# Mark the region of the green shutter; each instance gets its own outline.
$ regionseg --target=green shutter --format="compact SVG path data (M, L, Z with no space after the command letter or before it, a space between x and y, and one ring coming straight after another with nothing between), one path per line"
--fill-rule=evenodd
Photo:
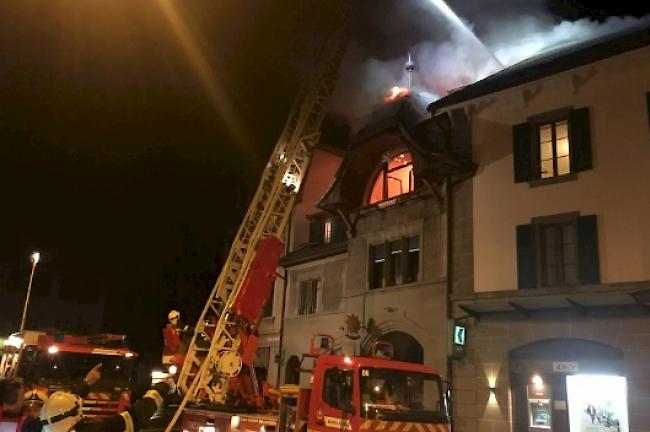
M532 166L532 157L531 152L532 148L531 133L531 127L529 123L524 123L513 126L513 148L514 174L515 182L521 182L528 181L534 178Z
M537 288L538 284L537 275L537 250L535 242L535 233L533 225L529 224L525 225L520 225L516 227L517 255L517 263L518 289L526 289Z
M597 221L596 215L578 216L577 225L578 261L578 280L580 284L600 284L599 257L598 244Z
M589 108L581 108L570 112L569 119L569 138L571 149L571 172L577 172L587 170L592 168L592 158L590 132Z
M309 223L309 244L319 244L323 243L324 233L324 227L322 221L319 219L312 219Z

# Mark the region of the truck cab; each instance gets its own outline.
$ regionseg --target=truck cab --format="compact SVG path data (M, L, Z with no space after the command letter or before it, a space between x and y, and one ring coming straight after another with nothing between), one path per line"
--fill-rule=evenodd
M92 336L77 336L57 334L35 331L26 331L11 335L0 359L0 377L19 377L24 380L27 393L26 397L33 393L45 396L57 390L70 390L81 383L88 371L101 362L101 380L92 387L84 399L83 410L85 416L105 416L114 414L127 409L130 404L133 378L135 353L124 346L125 336L108 334Z
M324 355L316 359L313 371L313 379L307 419L307 430L325 432L333 432L342 430L361 431L405 431L412 429L418 432L447 431L448 418L440 374L434 369L422 365L372 357L353 357L338 355Z

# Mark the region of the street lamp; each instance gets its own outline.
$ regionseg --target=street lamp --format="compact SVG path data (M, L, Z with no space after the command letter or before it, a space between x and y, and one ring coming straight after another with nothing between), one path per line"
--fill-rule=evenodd
M32 282L35 271L36 266L40 259L40 252L35 252L31 255L32 267L25 301L20 327L20 332L22 333L24 329L26 319L26 315L31 293Z

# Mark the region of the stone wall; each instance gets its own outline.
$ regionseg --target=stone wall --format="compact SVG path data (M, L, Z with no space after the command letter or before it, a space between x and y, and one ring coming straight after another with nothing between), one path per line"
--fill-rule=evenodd
M556 338L575 338L599 342L622 350L624 356L623 371L627 377L628 389L628 406L630 429L635 432L650 432L650 316L631 313L627 316L611 316L583 317L571 312L548 313L543 318L501 320L495 321L484 319L478 322L472 319L468 323L468 350L465 359L453 363L455 423L455 432L474 432L478 431L493 432L510 431L512 422L510 380L508 357L510 351L531 342ZM496 398L490 397L489 386L491 380L496 389Z

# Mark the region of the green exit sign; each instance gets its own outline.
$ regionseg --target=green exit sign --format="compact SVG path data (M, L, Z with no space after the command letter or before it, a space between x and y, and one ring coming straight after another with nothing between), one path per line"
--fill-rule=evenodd
M460 360L465 356L467 345L467 326L464 322L451 319L448 322L448 356L453 359Z
M466 343L466 330L465 326L457 323L454 326L454 332L453 330L454 340L454 344L461 347L464 347Z

